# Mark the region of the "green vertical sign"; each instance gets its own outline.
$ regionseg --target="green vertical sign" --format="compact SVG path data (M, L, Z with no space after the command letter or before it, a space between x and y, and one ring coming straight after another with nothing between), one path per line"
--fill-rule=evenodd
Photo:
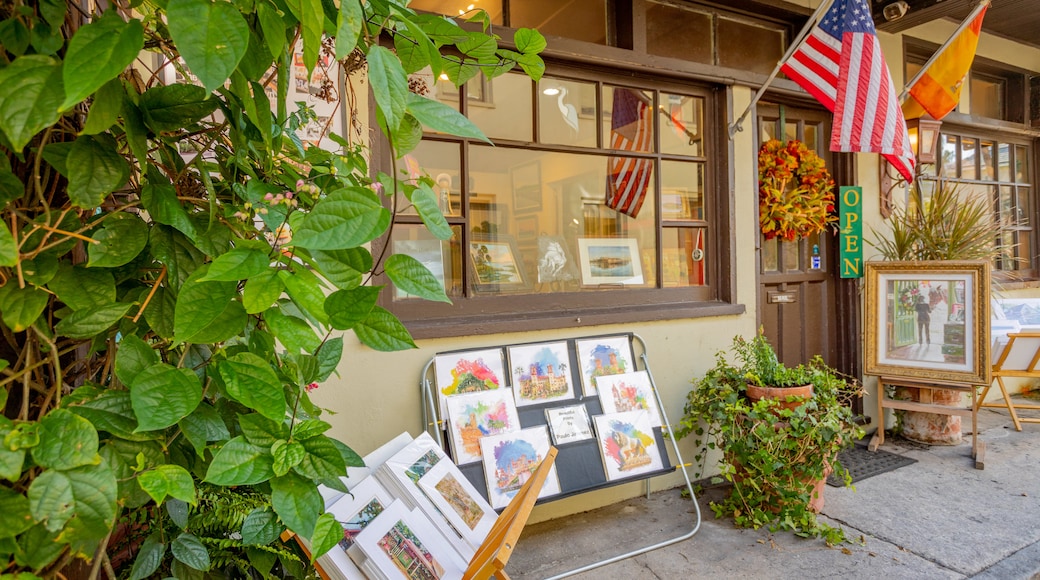
M858 186L844 186L839 189L840 197L839 201L840 229L839 234L840 278L857 278L862 277L863 260L862 241L862 188Z

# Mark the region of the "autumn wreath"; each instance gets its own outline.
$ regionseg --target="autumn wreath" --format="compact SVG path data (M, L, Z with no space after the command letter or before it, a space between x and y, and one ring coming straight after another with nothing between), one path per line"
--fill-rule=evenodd
M783 143L778 140L768 140L760 149L758 159L760 225L763 235L768 239L779 237L784 240L792 241L823 231L828 225L838 221L834 211L834 182L820 157L800 141L794 140Z

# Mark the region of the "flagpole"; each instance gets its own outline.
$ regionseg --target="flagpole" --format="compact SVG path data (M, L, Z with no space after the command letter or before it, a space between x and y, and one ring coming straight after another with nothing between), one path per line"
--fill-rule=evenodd
M819 18L833 2L833 0L823 0L796 38L791 42L786 52L779 61L765 82L759 89L740 117L729 126L729 137L732 138L736 132L742 131L742 124L747 116L779 73L782 66L792 55L815 25ZM982 0L987 2L990 0Z
M904 89L899 96L899 102L904 103L912 87L922 78L929 68L952 42L971 24L981 11L991 4L991 0L981 0L976 7L958 27L942 46L937 50L933 54L912 79L906 84Z

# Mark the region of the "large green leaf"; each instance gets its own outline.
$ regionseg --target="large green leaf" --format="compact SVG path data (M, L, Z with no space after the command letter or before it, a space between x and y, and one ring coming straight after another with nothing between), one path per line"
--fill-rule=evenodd
M273 465L273 469L276 476L281 476L286 474L291 469L299 464L307 453L301 443L278 440L272 447Z
M116 290L115 281L111 271L98 268L88 268L81 265L71 266L63 264L52 279L46 285L65 305L74 310L78 310L110 304L116 300Z
M362 343L376 350L386 352L417 348L408 331L396 316L377 305L366 319L354 326L354 332Z
M196 335L208 326L226 310L235 295L237 286L235 282L213 282L201 281L207 271L208 265L198 269L183 285L177 299L174 323L175 335L182 342L192 342Z
M188 66L201 82L207 91L213 91L229 78L248 48L249 38L249 26L235 5L219 0L213 2L206 0L170 0L166 9L169 31L178 49Z
M123 439L145 439L147 435L135 434L138 425L133 413L133 409L131 397L129 391L109 390L104 390L94 397L84 400L69 408L69 410L85 418L92 423L97 431L105 431Z
M99 438L96 429L88 420L65 409L56 409L41 419L40 444L32 449L32 457L39 466L50 469L65 470L97 462Z
M205 481L217 485L227 486L250 485L266 481L274 476L273 467L273 459L270 453L265 449L247 442L244 437L238 436L227 442L215 455L206 473Z
M195 489L194 482L190 473L180 465L168 464L162 464L153 469L141 473L138 477L138 482L142 489L149 494L157 504L161 504L167 496L173 497L191 504L195 504Z
M19 262L19 253L16 241L5 223L0 222L0 266L13 266Z
M125 303L113 303L106 305L87 308L73 312L56 324L54 329L57 334L77 339L86 339L100 335L112 328L127 314L132 305Z
M166 544L161 541L161 537L159 533L154 533L146 539L140 548L131 570L130 580L143 580L153 575L162 562L166 551Z
M324 276L337 287L341 289L349 289L360 285L365 274L372 269L373 261L371 254L365 247L340 250L320 251L311 251L313 261Z
M123 106L124 94L123 84L119 78L114 78L100 87L97 92L91 106L81 134L86 135L98 134L107 130L116 123Z
M276 59L280 58L285 45L286 24L279 14L277 9L271 4L264 2L256 3L258 19L264 36L264 43L271 56ZM342 58L337 55L337 59Z
M220 343L230 339L242 333L250 321L241 302L233 300L226 303L226 308L208 324L197 332L191 335L187 342L202 344Z
M342 357L343 351L343 337L335 337L327 340L323 343L315 354L319 366L318 373L314 379L317 382L323 382L328 379L337 368Z
M328 324L328 318L323 308L325 297L320 280L309 270L305 268L297 268L292 272L285 270L278 271L279 279L283 284L291 300L307 315L322 324Z
M131 399L134 411L138 421L138 431L149 431L163 429L176 423L195 409L202 399L202 389L198 377L189 370L160 363L139 372L131 386Z
M125 184L129 176L130 169L124 157L118 153L118 147L113 137L107 134L95 135L85 135L77 138L70 150L66 162L69 180L68 193L71 202L77 207L89 209L99 206L107 195Z
M246 352L234 355L219 364L219 372L225 383L229 394L235 399L273 421L283 421L286 413L286 403L282 383L272 368L269 362L254 354Z
M19 177L14 174L9 160L4 156L0 156L0 210L9 202L20 198L24 195L26 187ZM44 151L49 151L50 147L44 149Z
M329 513L324 513L318 518L313 535L311 539L311 561L313 562L319 557L323 555L336 546L343 538L344 532L343 525L338 522L333 514Z
M270 480L272 492L271 501L274 510L289 529L306 538L312 537L318 517L323 508L323 503L314 483L293 473L290 473Z
M48 531L43 524L38 524L19 536L17 543L18 549L15 555L15 563L30 569L41 569L56 560L66 548L66 543L58 541L57 532Z
M110 532L116 518L118 484L114 474L107 462L102 461L95 465L87 465L63 472L69 479L76 505L76 514L66 527L65 537L75 546L86 548L94 546Z
M312 353L321 345L320 339L306 321L298 317L285 315L279 308L272 308L265 312L264 318L269 328L274 335L291 354L301 351Z
M338 449L327 436L321 435L301 440L300 444L306 452L299 464L294 467L296 472L312 480L318 480L335 479L342 476L346 471L346 465Z
M25 146L38 132L57 122L60 116L60 106L64 97L61 65L54 58L38 55L22 56L0 70L0 130L4 133L16 152L21 152Z
M422 141L423 133L423 128L421 123L411 114L406 112L397 131L391 135L391 140L395 154L399 159L417 148Z
M115 213L103 222L103 227L90 237L99 243L88 245L88 267L118 267L126 264L139 255L144 249L147 243L149 235L148 225L136 215L129 213Z
M279 276L279 271L274 269L268 269L256 275L249 277L244 287L242 297L242 304L248 314L257 314L269 309L282 294L284 286Z
M47 305L50 295L46 292L30 285L20 289L17 284L9 283L0 287L0 316L6 326L15 332L25 331L40 315Z
M324 307L329 316L330 324L338 330L348 330L355 327L359 323L366 319L375 307L382 287L362 286L348 290L339 290L330 295L325 302Z
M419 187L412 192L410 200L431 234L439 240L448 240L455 234L447 222L441 210L437 200L437 196L427 183L420 183Z
M441 102L412 93L408 94L407 110L427 127L435 131L476 139L489 143L491 142L479 128L457 110Z
M213 112L218 106L217 100L212 98L206 89L192 84L172 84L153 87L142 94L140 104L145 124L155 132L174 132L195 123Z
M230 435L226 426L217 411L204 400L193 412L180 421L178 425L185 436L194 447L199 456L203 455L206 444L211 441L220 441L229 439Z
M171 552L177 560L196 570L204 571L209 569L211 565L211 561L208 551L203 543L195 536L189 533L185 532L174 539L170 546Z
M144 43L144 31L141 21L134 18L125 22L117 10L108 10L99 18L78 29L69 42L64 63L63 76L65 88L65 100L60 109L65 110L83 100L130 65L142 50Z
M158 356L153 348L147 343L136 335L128 335L121 338L118 344L114 366L115 374L124 385L132 384L137 375L144 370L158 362Z
M52 470L41 472L32 482L27 492L31 513L36 521L43 522L48 530L53 532L61 529L65 524L75 513L75 500L69 478L64 472Z
M206 275L200 277L198 281L210 281L237 282L266 272L270 266L270 259L266 253L256 248L246 247L242 248L235 248L216 258L211 264Z
M186 236L191 238L197 235L196 229L187 212L177 196L176 189L168 183L151 179L142 187L141 200L152 219L159 223L174 227Z
M300 31L303 44L303 60L309 78L317 62L321 46L324 18L324 13L321 0L286 0L286 4L294 15L301 23Z
M276 422L257 414L239 415L239 426L248 442L268 449L277 441L289 438L289 428L282 422Z
M429 300L451 303L445 292L443 284L426 266L412 256L405 254L393 254L386 261L384 265L386 274L399 290Z
M22 494L5 487L0 487L0 538L10 538L16 536L33 525L33 521L28 498Z
M340 8L337 20L337 26L335 56L337 60L342 60L353 51L356 46L364 21L364 15L361 2L353 0L340 1Z
M241 532L243 544L251 545L265 545L277 539L282 531L275 513L269 508L257 508L248 515L243 523ZM342 527L340 527L340 539L342 539Z
M538 54L545 50L547 43L543 35L536 30L529 28L519 28L514 35L514 42L518 51L525 54Z
M378 108L382 111L390 133L396 132L407 106L407 99L409 94L407 76L400 61L390 50L378 45L374 45L368 51L368 63L369 79Z
M314 207L294 233L292 243L297 246L314 250L339 250L357 247L380 236L389 225L391 216L376 194L367 188L349 187L331 193Z
M117 479L117 494L123 506L131 509L142 506L153 500L141 489L137 482L136 477L140 470L164 463L166 459L162 449L157 441L130 441L119 438L111 438L101 447L100 454ZM127 413L132 416L132 408Z

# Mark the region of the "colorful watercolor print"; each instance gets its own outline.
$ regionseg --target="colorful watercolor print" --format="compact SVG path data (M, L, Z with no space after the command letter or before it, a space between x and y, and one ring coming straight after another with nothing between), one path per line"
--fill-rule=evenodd
M573 398L573 387L569 371L569 355L566 342L558 342L530 345L513 346L507 349L516 397L517 406L549 402L549 401Z
M398 521L378 542L379 546L406 578L413 580L438 580L444 573L443 567L403 521Z
M518 432L481 439L481 446L484 457L485 474L488 484L491 505L495 508L505 507L509 501L532 475L547 452L550 446L547 428L543 426L525 429ZM554 466L539 495L540 498L559 493L560 489Z
M597 378L603 376L614 375L633 371L631 348L628 337L621 336L577 341L578 355L582 365L582 375L584 392L588 397L597 394Z
M660 426L662 423L648 374L645 370L632 373L626 373L599 377L598 382L598 390L602 408L604 414L641 410L649 411L653 426Z
M497 389L502 386L502 379L504 372L501 349L491 349L487 350L440 355L435 358L437 385L444 396Z
M459 516L469 529L475 529L485 513L477 502L473 500L456 478L449 473L434 486L438 492Z
M338 544L343 550L347 550L354 542L357 535L377 516L383 512L385 508L377 497L373 499L361 509L356 515L346 522L340 522L343 529L343 538Z
M647 411L633 411L631 412L596 416L597 432L599 438L608 480L614 480L660 469L663 465Z
M440 455L434 450L430 450L422 456L410 466L409 466L405 473L412 482L417 483L440 459Z
M519 430L520 424L512 394L508 389L448 397L447 404L456 464L472 463L481 459L480 446L479 441L482 437Z

